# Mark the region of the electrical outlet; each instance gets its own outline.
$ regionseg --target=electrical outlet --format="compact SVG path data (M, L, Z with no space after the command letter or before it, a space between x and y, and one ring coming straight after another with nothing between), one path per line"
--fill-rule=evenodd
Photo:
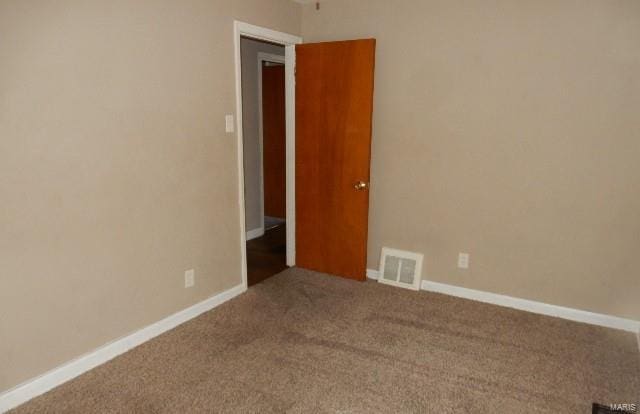
M458 258L458 262L457 264L459 269L469 269L470 255L467 253L460 252Z
M184 272L184 282L185 288L189 288L194 286L195 284L195 269L191 269Z

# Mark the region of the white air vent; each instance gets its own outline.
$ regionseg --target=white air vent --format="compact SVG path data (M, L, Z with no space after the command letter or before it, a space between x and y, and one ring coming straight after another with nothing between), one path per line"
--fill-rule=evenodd
M380 262L380 271L378 279L379 282L395 286L416 290L420 290L421 278L421 271L423 258L422 254L404 251L383 247Z

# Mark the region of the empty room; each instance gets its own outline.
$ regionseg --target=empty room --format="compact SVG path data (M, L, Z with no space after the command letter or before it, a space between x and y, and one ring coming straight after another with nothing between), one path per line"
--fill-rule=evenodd
M635 266L640 249L640 0L58 0L0 0L0 413L640 413L640 270Z

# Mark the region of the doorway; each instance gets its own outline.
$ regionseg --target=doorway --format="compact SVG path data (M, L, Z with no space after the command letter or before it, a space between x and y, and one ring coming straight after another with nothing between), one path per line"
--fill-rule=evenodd
M241 267L244 287L248 286L247 267L247 239L266 237L265 223L272 223L272 219L265 220L264 175L262 181L261 216L250 226L248 210L256 207L249 204L249 180L245 180L245 159L250 155L244 151L243 126L243 111L246 107L242 83L241 46L243 39L284 47L285 122L285 140L284 169L285 181L284 222L281 230L285 235L286 266L297 265L326 274L366 281L369 189L375 55L375 39L364 39L302 44L302 38L239 22L234 23L238 144L239 195L241 228ZM261 77L272 68L281 68L280 58L257 63ZM264 238L261 253L280 249L279 256L273 260L282 267L281 247ZM273 158L279 167L282 163L282 152ZM253 65L253 57L245 58L249 66ZM277 268L267 272L274 274L284 269ZM278 218L282 210L268 217ZM300 122L299 128L295 127L297 118ZM260 159L263 165L270 162Z
M244 181L247 264L247 285L252 286L286 269L286 123L285 90L285 51L283 46L242 36L241 42L243 146L244 150Z
M295 45L303 41L299 37L236 21L234 25L236 80L236 125L238 136L238 173L240 188L239 196L241 229L242 278L244 287L254 284L295 264L295 98L294 73Z

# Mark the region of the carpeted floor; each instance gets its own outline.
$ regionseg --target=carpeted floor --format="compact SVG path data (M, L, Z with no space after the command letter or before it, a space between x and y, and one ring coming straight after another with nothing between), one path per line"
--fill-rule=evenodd
M237 298L16 409L15 413L49 412L62 413L182 413L192 412L291 413L591 413L592 402L638 402L640 391L640 358L635 335L426 292L416 292L384 286L374 282L358 283L298 269L290 269L259 284Z

